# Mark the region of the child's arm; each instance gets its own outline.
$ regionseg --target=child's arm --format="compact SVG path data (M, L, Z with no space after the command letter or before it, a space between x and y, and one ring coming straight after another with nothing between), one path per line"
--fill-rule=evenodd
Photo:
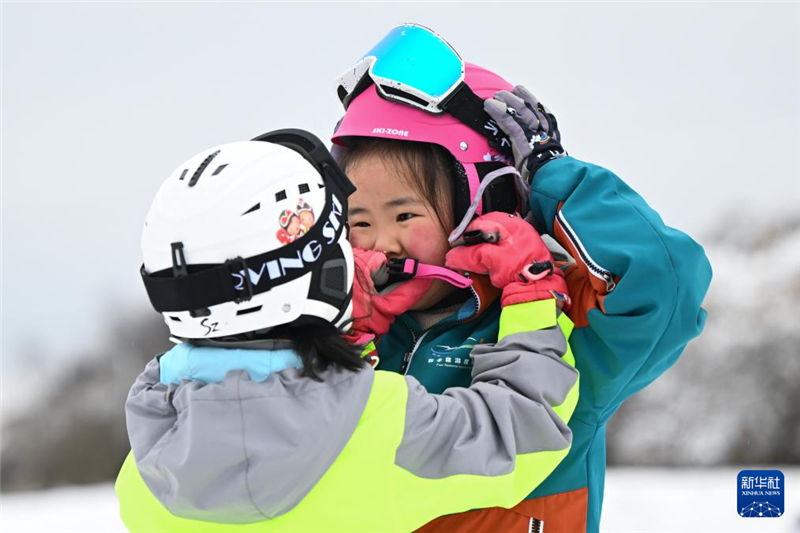
M499 341L493 345L477 345L470 354L474 360L472 385L468 388L450 388L441 395L429 394L413 377L405 377L409 384L408 408L403 439L396 456L397 465L426 480L463 506L460 511L494 506L511 507L517 504L543 481L569 452L573 436L567 424L577 404L579 387L578 376L567 340L572 326L566 315L557 310L556 300L550 299L505 306L501 312Z
M577 261L566 273L574 305L569 314L577 327L571 343L579 355L578 369L592 369L583 373L582 404L586 411L576 415L591 423L605 422L626 398L643 388L675 362L688 342L702 331L707 313L700 307L711 280L711 268L702 248L684 233L668 227L640 196L609 170L564 156L555 119L524 87L517 86L512 93L503 91L485 102L485 109L511 138L518 168L531 179L530 206L537 227L556 238Z
M580 354L579 366L591 366L593 372L585 373L584 392L594 405L602 406L601 421L612 414L625 399L641 389L675 363L687 343L702 331L707 316L701 304L710 283L711 269L702 247L684 233L666 226L659 216L641 197L610 171L569 157L552 161L536 172L531 190L530 203L534 217L576 258L576 264L566 273L574 303L570 316L576 324L574 347Z
M477 345L470 354L474 360L472 385L468 389L452 388L439 395L428 394L414 378L407 377L410 389L405 431L397 456L397 465L433 483L442 483L441 489L470 505L464 509L515 505L544 480L568 453L571 442L571 433L567 424L577 403L579 386L573 357L567 341L572 328L571 321L557 308L569 305L564 278L553 267L551 256L538 234L524 220L504 213L491 213L474 220L446 257L446 265L454 270L489 274L492 284L502 290L499 339L496 345Z

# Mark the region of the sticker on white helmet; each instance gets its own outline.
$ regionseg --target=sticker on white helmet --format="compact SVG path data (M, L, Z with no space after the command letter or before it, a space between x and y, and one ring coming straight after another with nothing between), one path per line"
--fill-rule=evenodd
M297 202L295 210L287 209L283 210L279 216L279 223L280 227L277 231L276 236L279 241L283 244L290 244L307 233L312 228L315 223L316 219L313 208L300 197Z

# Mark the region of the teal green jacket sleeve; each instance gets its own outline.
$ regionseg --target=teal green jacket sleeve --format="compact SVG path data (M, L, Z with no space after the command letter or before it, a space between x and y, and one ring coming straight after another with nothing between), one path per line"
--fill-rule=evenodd
M568 314L575 324L571 344L581 376L581 401L574 415L587 422L601 423L607 420L625 399L643 388L675 363L688 342L702 331L707 316L701 305L711 280L711 267L701 246L684 233L665 225L658 214L634 191L613 173L603 168L568 157L549 162L537 172L531 187L530 205L537 227L555 238L577 261L566 270L573 306Z

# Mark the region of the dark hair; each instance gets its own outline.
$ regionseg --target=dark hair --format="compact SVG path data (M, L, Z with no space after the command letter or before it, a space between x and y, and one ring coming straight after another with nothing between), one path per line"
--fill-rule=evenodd
M343 333L329 322L318 317L302 316L292 322L267 329L247 332L216 339L187 339L192 343L227 348L239 347L244 343L250 344L262 340L284 340L291 341L293 349L301 360L303 367L300 374L316 381L323 381L319 373L334 365L353 372L362 368L367 362L361 355L363 346L353 345L342 337Z
M445 231L449 231L455 224L455 193L457 166L455 158L444 148L436 144L367 137L349 137L346 148L336 150L337 162L344 171L364 158L371 155L378 155L388 163L419 195L427 203Z
M273 339L286 339L293 342L293 347L303 363L302 375L317 381L322 381L318 373L323 371L332 365L354 372L362 368L367 363L361 356L361 347L351 344L342 337L342 333L328 322L316 317L302 317L294 322L276 327L270 330L267 336Z

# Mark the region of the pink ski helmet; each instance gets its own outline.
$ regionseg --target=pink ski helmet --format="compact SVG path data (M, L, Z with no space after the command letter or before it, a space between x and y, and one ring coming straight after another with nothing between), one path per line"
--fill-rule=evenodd
M460 183L456 184L456 211L456 220L461 220L480 191L476 211L477 215L492 211L513 212L522 209L515 175L507 174L481 191L481 183L488 174L501 168L514 165L510 159L492 146L487 138L448 113L433 114L420 109L382 98L373 84L353 99L332 138L333 143L346 149L348 137L372 137L437 144L445 148L460 165L456 165ZM477 65L465 63L465 82L473 92L483 99L491 98L500 90L512 91L513 86L498 75ZM487 114L487 128L496 127L493 122L489 123Z

